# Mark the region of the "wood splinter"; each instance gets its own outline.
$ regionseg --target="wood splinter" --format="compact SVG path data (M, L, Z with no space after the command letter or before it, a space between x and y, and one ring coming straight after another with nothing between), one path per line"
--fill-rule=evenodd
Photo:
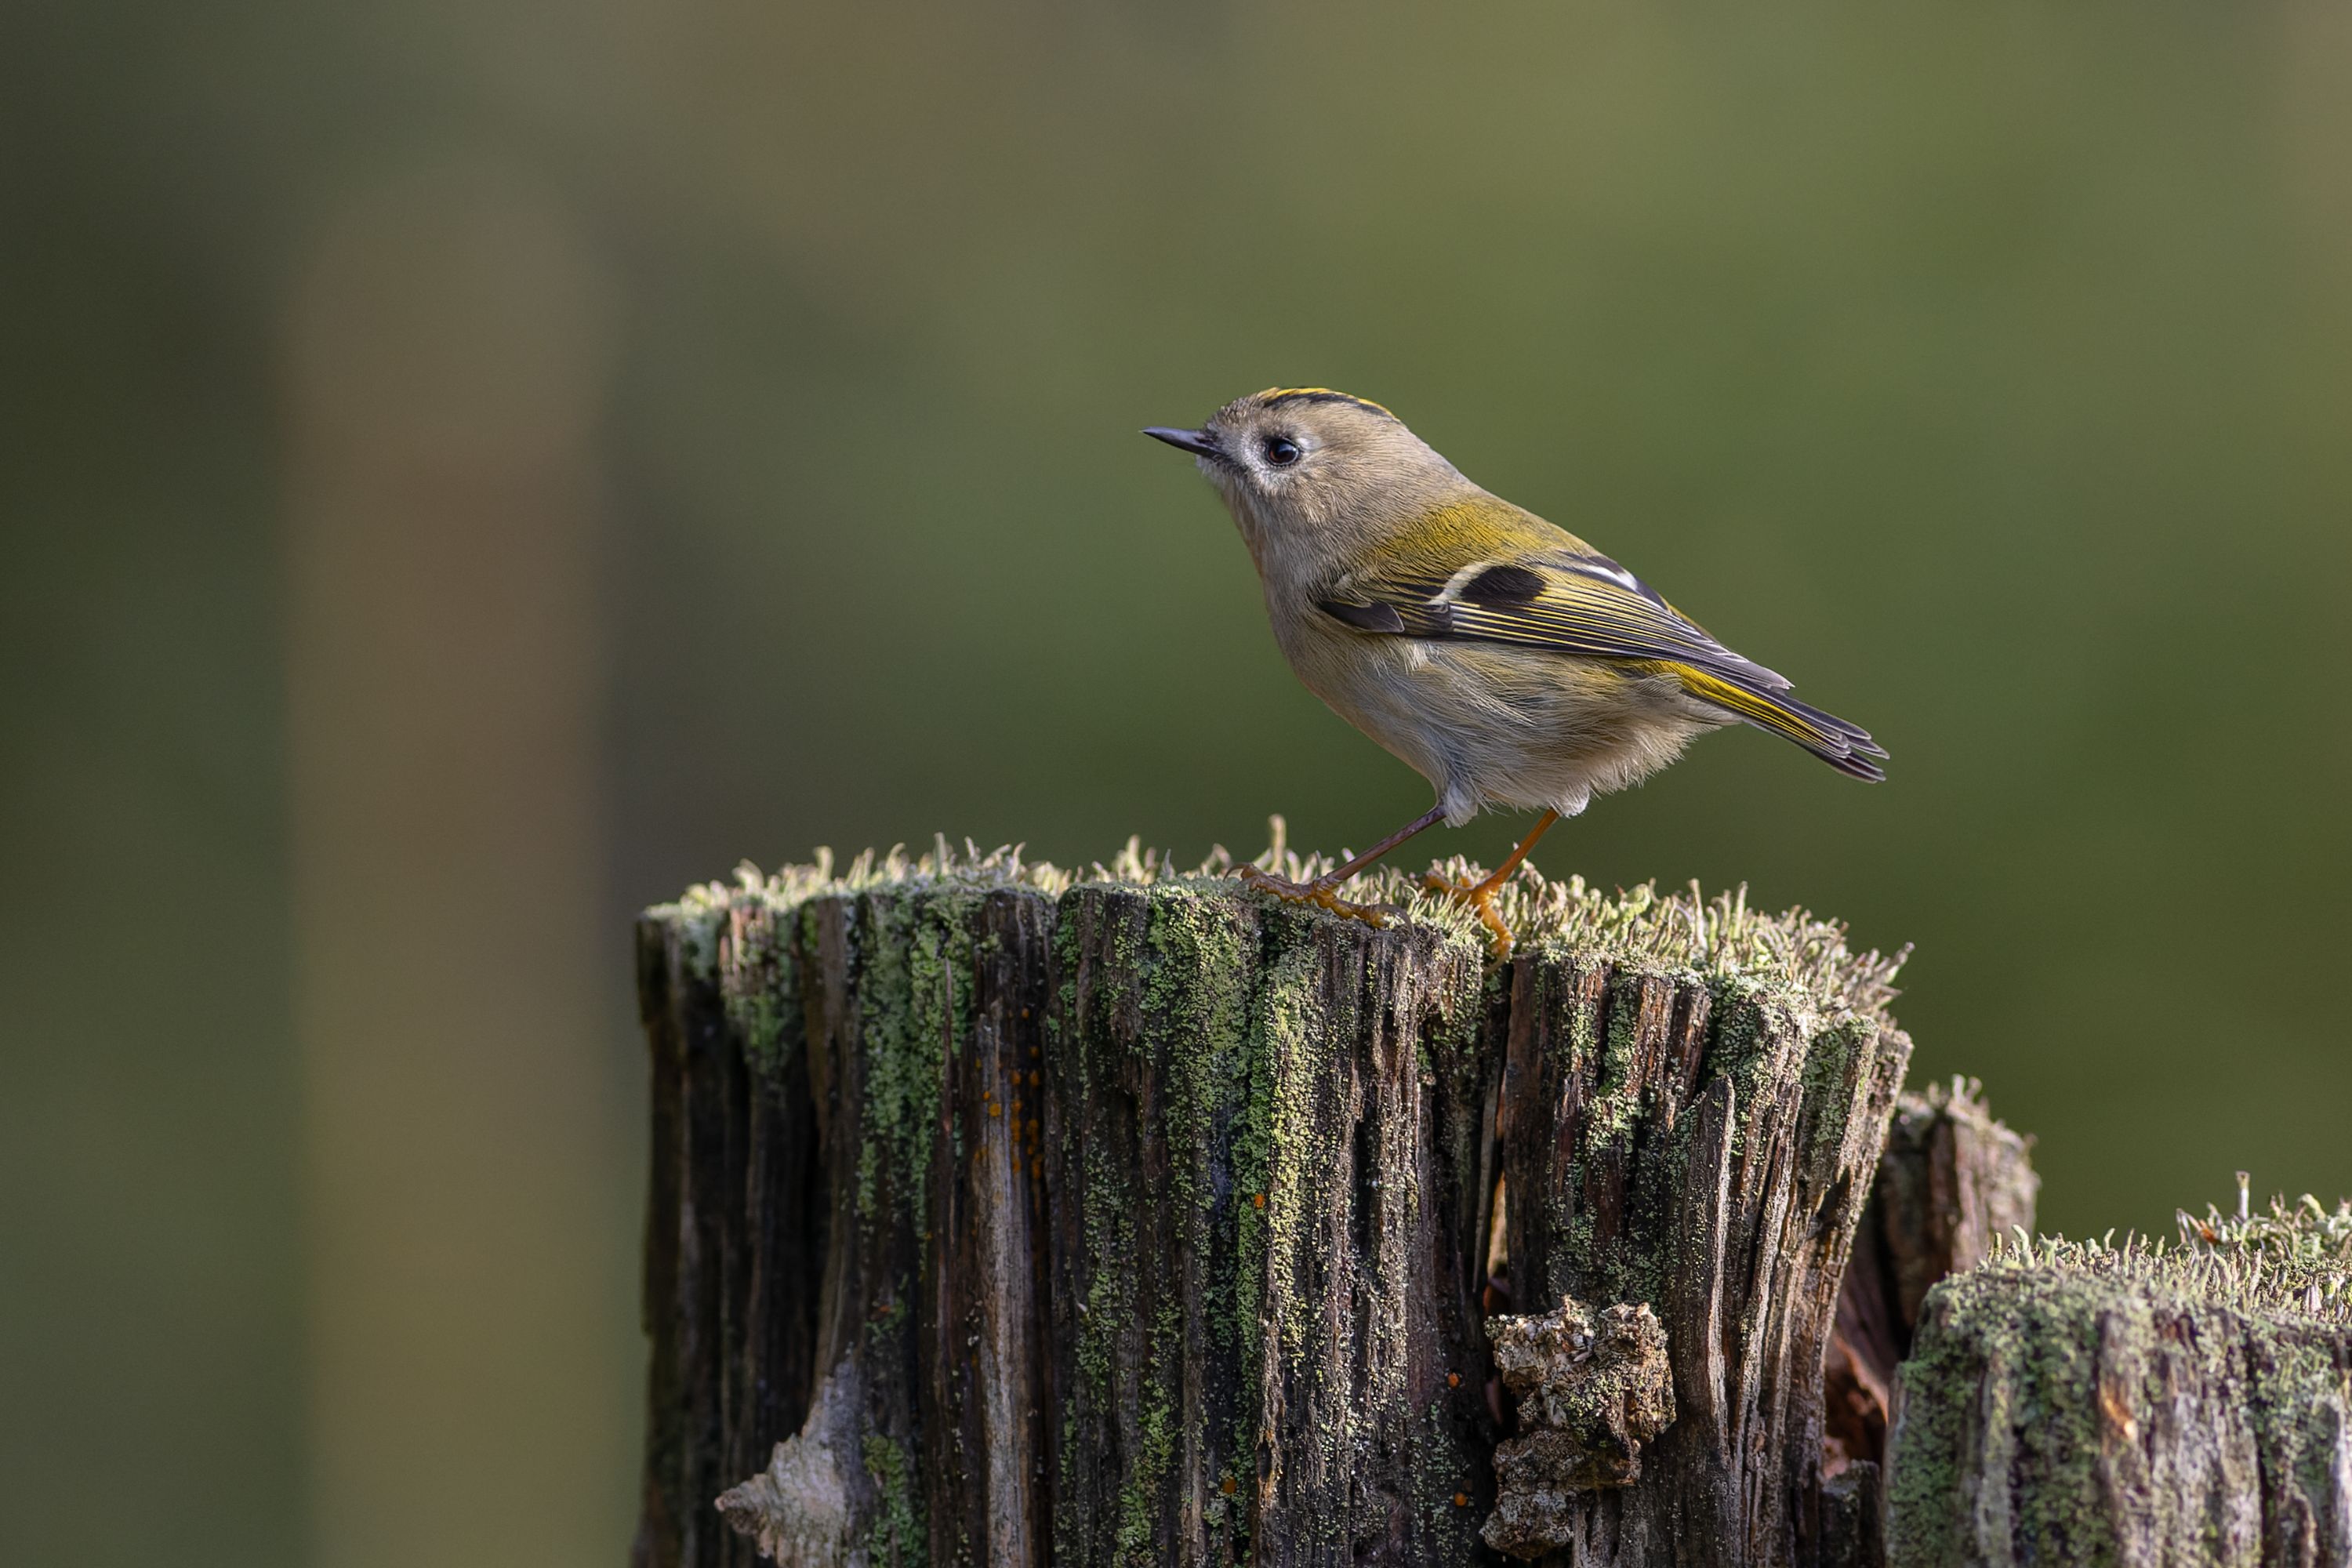
M716 1508L738 1534L749 1538L761 1554L784 1568L831 1568L849 1561L853 1546L851 1477L855 1472L860 1401L855 1361L847 1360L819 1387L802 1431L774 1446L768 1468L719 1496Z

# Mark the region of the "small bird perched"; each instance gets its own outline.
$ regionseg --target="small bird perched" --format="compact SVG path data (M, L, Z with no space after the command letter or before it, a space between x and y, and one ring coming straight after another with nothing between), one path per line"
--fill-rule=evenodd
M1380 923L1381 911L1338 899L1346 880L1440 818L1457 827L1488 806L1544 813L1499 868L1475 886L1431 880L1474 908L1505 950L1510 941L1491 900L1550 825L1581 812L1593 795L1629 787L1672 763L1696 733L1742 721L1786 737L1852 777L1878 782L1886 753L1861 729L1791 698L1787 679L1726 648L1633 574L1577 537L1474 484L1381 405L1325 388L1275 388L1231 402L1197 429L1148 427L1143 433L1191 453L1222 494L1258 570L1277 643L1302 682L1336 711L1431 781L1438 799L1427 813L1323 877L1299 884L1249 867L1242 874L1265 890Z

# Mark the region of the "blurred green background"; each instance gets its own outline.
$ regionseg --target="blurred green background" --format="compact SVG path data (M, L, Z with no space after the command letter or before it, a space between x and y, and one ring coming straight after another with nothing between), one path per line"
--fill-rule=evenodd
M2325 6L1815 7L646 4L17 5L0 22L0 1558L13 1563L619 1563L635 1518L642 1073L628 983L631 911L733 865L948 834L1086 859L1136 834L1183 855L1257 848L1272 810L1308 846L1363 845L1424 805L1423 784L1300 691L1274 652L1242 547L1190 465L1135 434L1271 383L1335 384L1382 400L1485 484L1585 533L1894 752L1890 784L1865 789L1744 730L1549 837L1537 861L1607 883L1696 879L1844 917L1864 945L1918 944L1899 1010L1918 1041L1915 1077L1981 1074L1997 1112L2038 1135L2047 1226L2161 1228L2250 1166L2260 1189L2352 1191L2341 973L2352 777L2345 603L2352 570L2352 24ZM1492 817L1433 847L1494 858L1520 824Z

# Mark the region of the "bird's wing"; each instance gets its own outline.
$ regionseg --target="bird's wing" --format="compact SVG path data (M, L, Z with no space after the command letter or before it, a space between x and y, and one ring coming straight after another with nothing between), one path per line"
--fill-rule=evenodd
M1319 611L1360 632L1433 641L1459 640L1517 645L1633 665L1676 676L1691 694L1803 745L1842 770L1867 779L1884 775L1869 759L1886 756L1865 731L1789 697L1789 679L1727 648L1624 567L1561 533L1559 541L1480 552L1460 549L1402 558L1380 573L1342 577L1317 598Z
M1517 644L1599 658L1686 664L1770 692L1789 689L1787 679L1727 649L1619 563L1596 552L1554 547L1476 554L1465 551L1399 560L1380 574L1357 574L1334 584L1317 607L1357 629L1432 640L1470 640Z

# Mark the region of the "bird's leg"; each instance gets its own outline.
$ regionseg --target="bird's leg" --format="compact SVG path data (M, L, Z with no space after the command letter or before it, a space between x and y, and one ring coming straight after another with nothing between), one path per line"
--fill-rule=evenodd
M1312 903L1339 915L1358 919L1376 927L1384 925L1389 915L1397 911L1388 907L1355 904L1338 898L1336 889L1394 848L1444 818L1442 802L1386 838L1327 874L1305 883L1292 881L1250 864L1244 864L1236 873L1248 886L1288 901Z
M1496 892L1515 873L1539 837L1560 818L1557 811L1547 810L1538 823L1518 843L1499 868L1475 885L1464 884L1432 873L1424 879L1424 887L1431 892L1446 894L1473 909L1491 935L1495 957L1507 957L1513 943L1507 927L1492 907Z

